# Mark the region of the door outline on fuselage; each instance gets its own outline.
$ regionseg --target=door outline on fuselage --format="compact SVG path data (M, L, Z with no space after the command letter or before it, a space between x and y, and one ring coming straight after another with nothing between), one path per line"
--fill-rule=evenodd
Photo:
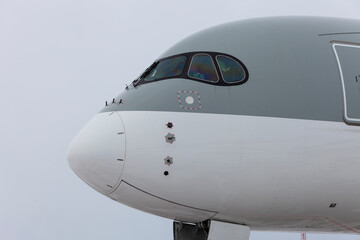
M353 118L348 116L348 107L346 95L345 83L343 71L341 65L341 64L338 53L336 49L336 46L356 48L360 49L360 44L356 43L341 42L331 41L332 46L336 59L340 75L342 88L343 96L343 105L344 103L343 118L344 122L349 125L355 125L359 126L360 124L360 118Z

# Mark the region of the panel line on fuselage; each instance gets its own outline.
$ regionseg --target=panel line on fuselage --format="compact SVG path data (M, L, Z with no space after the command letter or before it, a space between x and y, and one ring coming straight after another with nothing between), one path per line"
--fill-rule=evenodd
M150 193L139 188L133 185L126 181L122 180L121 182L123 182L136 189L144 193L159 199L170 203L185 207L197 210L210 212L213 213L214 213L214 217L218 212L210 210L198 208L182 204L165 199Z

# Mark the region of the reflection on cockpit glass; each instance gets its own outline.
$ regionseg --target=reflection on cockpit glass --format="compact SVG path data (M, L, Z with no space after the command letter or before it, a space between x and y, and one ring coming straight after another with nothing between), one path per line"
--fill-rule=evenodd
M234 83L239 82L245 79L245 72L242 66L236 61L229 57L221 55L215 56L218 63L220 71L221 69L221 74L225 82L230 83Z
M154 69L153 69L145 76L144 80L147 81L151 81L164 78L173 77L181 74L183 70L186 61L186 57L184 56L179 56L177 57L176 57L164 60L158 63Z
M216 71L215 66L210 56L206 54L198 54L193 57L189 71L188 75L193 78L214 82L218 82L218 76Z

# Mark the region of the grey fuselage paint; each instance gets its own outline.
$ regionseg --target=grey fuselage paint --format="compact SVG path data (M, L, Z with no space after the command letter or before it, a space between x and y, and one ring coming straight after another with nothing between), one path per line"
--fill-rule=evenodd
M159 59L170 56L190 52L198 52L207 51L224 53L234 56L244 63L249 72L249 79L245 84L230 86L217 86L187 79L179 79L173 78L128 88L115 99L115 103L107 105L100 112L117 111L157 111L190 112L258 116L343 122L343 95L339 71L335 56L331 45L333 41L340 41L354 43L360 43L360 20L319 17L270 17L255 19L245 20L224 24L201 31L179 42L159 57ZM182 109L178 100L178 91L193 91L199 93L201 101L201 109ZM123 103L118 103L121 98Z

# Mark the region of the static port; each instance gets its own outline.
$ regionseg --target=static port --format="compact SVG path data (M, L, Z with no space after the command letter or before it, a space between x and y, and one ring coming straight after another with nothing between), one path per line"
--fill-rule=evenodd
M168 176L169 174L168 170L167 172L166 170L164 173L165 176Z
M168 156L163 160L165 160L165 164L169 166L173 163L173 158L169 156Z
M172 144L175 140L175 135L170 133L168 133L165 137L167 143L168 143Z
M173 123L169 122L166 124L167 127L171 129L173 127Z

